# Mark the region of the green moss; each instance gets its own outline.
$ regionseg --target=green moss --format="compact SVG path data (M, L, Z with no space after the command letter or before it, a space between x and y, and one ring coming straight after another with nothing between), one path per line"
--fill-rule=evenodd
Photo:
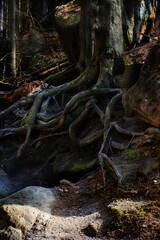
M84 108L82 105L80 105L76 108L77 109L73 111L72 114L75 118L76 117L80 115Z
M146 213L144 209L139 209L138 212L140 215L145 215Z
M71 171L76 172L83 170L85 170L89 169L96 164L97 160L97 159L94 160L89 162L88 164L84 163L84 159L77 159L79 160L75 163L74 164L71 169Z
M87 169L92 167L94 164L98 163L98 158L96 158L96 159L88 163L86 166Z
M119 220L124 216L124 211L121 210L116 208L117 207L112 207L111 210L112 211L114 215L116 215Z
M143 158L143 153L138 146L134 146L132 147L131 145L131 147L127 149L124 151L123 150L122 156L125 157L130 157L132 159L138 160L142 158Z
M82 73L73 81L73 85L77 84L82 78L85 74L87 70L87 69Z
M22 119L23 123L25 123L29 120L28 119L30 116L32 112L32 106L28 111L24 118Z

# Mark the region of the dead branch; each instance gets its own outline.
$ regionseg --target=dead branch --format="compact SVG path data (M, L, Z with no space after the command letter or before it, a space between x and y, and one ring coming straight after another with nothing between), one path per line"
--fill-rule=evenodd
M43 68L37 70L31 74L31 78L34 79L38 77L36 76L38 76L45 71L52 68L59 66L59 65L64 63L68 60L66 59L67 58L63 59L55 63L50 64L47 66Z

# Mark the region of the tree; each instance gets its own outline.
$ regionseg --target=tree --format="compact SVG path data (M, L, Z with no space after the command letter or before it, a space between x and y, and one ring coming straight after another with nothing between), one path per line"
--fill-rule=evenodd
M16 76L16 70L17 72L16 63L16 0L11 0L10 3L10 31L11 47L11 68L13 73L13 77L15 80Z
M105 173L106 164L113 172L116 179L120 180L120 176L118 171L105 151L106 147L108 144L108 137L112 128L114 126L111 120L113 109L117 102L121 101L122 95L121 89L117 88L112 88L112 78L113 72L124 72L124 57L122 23L122 0L117 0L85 1L81 0L81 16L80 33L81 43L79 63L81 71L81 73L76 79L58 86L35 94L14 104L7 109L0 113L0 119L17 108L30 104L32 105L28 112L23 118L19 127L2 129L0 133L2 138L7 133L26 133L25 140L18 150L17 155L18 158L22 157L24 150L28 145L33 130L36 130L44 132L50 131L52 133L57 132L65 122L67 115L82 105L82 110L78 117L69 125L69 135L72 141L80 147L85 146L92 143L98 139L103 137L103 140L101 148L98 154L99 162L103 172L105 181L106 171ZM92 108L100 117L102 124L102 128L82 138L77 137L77 131L78 127L90 111ZM66 92L74 94L66 104L63 110L47 117L47 109L52 96L55 99ZM101 98L108 94L115 94L108 103L105 113L98 107L97 100L97 95ZM93 18L89 18L86 14L91 14L92 11Z

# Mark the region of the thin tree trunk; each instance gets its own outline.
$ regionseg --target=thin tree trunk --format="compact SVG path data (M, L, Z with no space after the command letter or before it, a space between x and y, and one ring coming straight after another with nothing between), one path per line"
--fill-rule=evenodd
M16 79L16 23L15 25L16 19L15 20L16 15L15 13L16 7L16 0L11 0L11 67L14 79L15 77Z
M4 39L8 39L8 24L9 26L8 21L8 0L3 0L3 37Z

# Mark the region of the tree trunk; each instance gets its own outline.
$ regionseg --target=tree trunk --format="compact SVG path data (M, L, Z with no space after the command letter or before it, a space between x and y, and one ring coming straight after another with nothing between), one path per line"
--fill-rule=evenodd
M11 21L10 28L10 32L11 48L11 65L12 73L15 80L16 77L16 13L15 15L16 7L16 0L11 0L10 7L10 23Z
M91 59L92 55L92 27L93 23L91 9L91 0L85 1L87 0L81 0L81 8L80 27L80 51L79 64L81 72L82 72L85 70L89 63Z
M112 1L110 0L102 0L96 8L96 16L97 14L96 20L94 25L95 35L95 52L99 52L101 54L100 67L100 71L99 82L100 86L101 84L107 87L110 87L110 76L113 74L119 74L124 72L124 59L123 61L124 55L123 39L122 24L122 7L121 0Z
M3 3L3 16L4 14L3 21L3 35L4 39L8 39L8 27L9 23L8 18L8 0L4 0Z

